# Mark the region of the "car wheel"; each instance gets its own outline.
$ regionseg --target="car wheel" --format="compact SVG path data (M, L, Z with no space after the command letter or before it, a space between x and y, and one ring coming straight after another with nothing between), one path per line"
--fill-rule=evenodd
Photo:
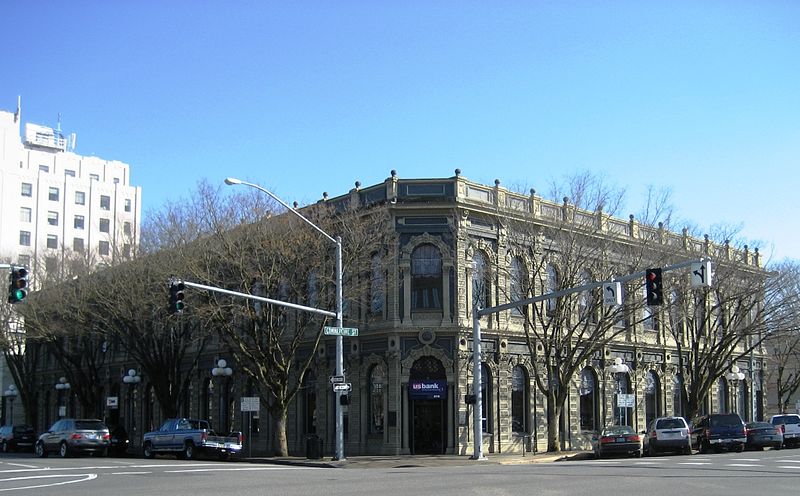
M782 443L778 443L773 446L773 449L777 450L781 450L782 448Z
M154 457L154 453L152 449L152 446L150 442L148 442L144 444L143 449L143 454L144 458L149 459L155 458Z
M218 455L219 460L223 461L227 461L231 459L231 455L229 452L225 451L220 451Z
M657 451L656 450L652 443L651 443L649 444L648 445L648 455L651 456L655 456L657 455Z
M736 450L737 453L742 453L744 450L744 445L740 444L738 445L737 445L735 450ZM763 446L762 445L761 450L763 450Z
M43 442L42 443L41 441L36 444L34 449L35 453L36 456L42 458L46 458L48 455Z
M194 458L195 450L193 443L190 441L186 442L186 443L182 452L183 458L190 460Z
M699 444L699 453L702 454L707 454L709 450L710 446L708 444L705 440L701 440Z
M70 456L69 449L67 443L62 441L60 445L59 451L59 455L63 458L66 458Z

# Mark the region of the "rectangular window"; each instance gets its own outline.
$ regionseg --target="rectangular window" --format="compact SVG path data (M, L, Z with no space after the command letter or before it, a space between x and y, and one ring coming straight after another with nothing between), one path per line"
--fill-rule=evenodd
M23 182L22 184L21 182L21 196L26 197L32 197L32 184Z
M131 212L131 201L130 199L126 199L124 204L124 208L125 212Z
M77 229L84 229L84 216L80 215L75 215L74 220L74 228Z
M58 201L59 199L59 189L55 187L50 187L49 190L49 196L48 196L50 201Z
M39 171L43 172L48 173L49 171L50 170L48 165L39 165Z
M131 255L131 245L129 244L124 244L123 247L123 255L127 258L129 258Z
M75 194L75 204L80 205L85 205L85 192L81 191L76 191Z
M58 226L59 222L59 212L49 211L48 214L48 224L52 226Z
M73 250L76 252L82 253L84 250L84 239L82 238L77 238L77 237L73 239Z
M99 175L95 174L90 174L90 180L97 181L99 181L100 178Z
M76 173L74 170L66 169L65 172L65 176L68 177L76 177Z
M100 208L103 210L110 210L110 197L105 195L101 195L100 198Z
M26 267L30 267L30 255L19 255L18 260L18 264Z
M20 221L23 222L30 223L32 218L32 212L31 208L25 207L21 207L20 214Z
M110 231L110 224L109 219L101 218L99 221L99 226L100 232L107 233L111 232Z
M130 222L124 222L123 227L123 231L124 235L129 236L130 236L132 231Z
M100 241L99 244L99 254L103 256L105 256L109 255L110 250L109 249L109 242L107 241Z
M59 236L51 234L47 235L47 240L46 244L47 248L52 249L57 249L58 247L58 237Z
M20 231L19 244L23 246L30 246L31 244L31 233L28 231Z

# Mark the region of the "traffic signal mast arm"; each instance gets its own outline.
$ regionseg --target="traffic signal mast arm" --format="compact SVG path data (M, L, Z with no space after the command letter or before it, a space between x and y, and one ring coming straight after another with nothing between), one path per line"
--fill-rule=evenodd
M272 299L248 294L224 289L192 282L182 281L185 286L231 295L284 307L315 313L326 316L336 318L336 313L330 311Z
M517 307L531 304L546 300L593 289L600 287L609 282L626 282L645 277L646 271L640 271L628 275L615 278L611 281L605 282L595 282L589 283L576 287L557 291L505 304L478 310L476 315L479 317L511 309ZM702 263L708 259L701 259L683 262L661 268L662 273L688 267L695 263Z

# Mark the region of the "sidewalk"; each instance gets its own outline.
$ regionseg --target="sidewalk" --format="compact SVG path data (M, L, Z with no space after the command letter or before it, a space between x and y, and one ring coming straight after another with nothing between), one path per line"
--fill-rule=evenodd
M519 454L500 454L484 453L485 459L480 461L472 460L469 455L430 455L366 456L353 456L346 459L334 461L329 458L325 458L317 460L300 457L265 457L241 458L241 462L328 468L408 468L458 466L479 463L506 465L517 464L548 463L588 458L591 453L584 451L566 451L559 453L543 453L534 455L527 453L523 456Z

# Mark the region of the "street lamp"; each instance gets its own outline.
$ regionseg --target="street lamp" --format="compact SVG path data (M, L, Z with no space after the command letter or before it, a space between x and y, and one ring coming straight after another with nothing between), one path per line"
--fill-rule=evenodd
M738 413L738 382L745 379L745 374L741 372L739 367L734 364L726 375L727 380L732 384L733 392L733 400L732 409L734 413Z
M141 377L135 369L129 369L127 373L123 378L123 383L127 384L131 386L128 390L128 403L127 401L128 409L128 429L131 434L135 433L136 429L134 399L134 387L141 382Z
M231 368L227 366L227 362L223 359L219 359L217 362L216 367L212 368L212 375L216 377L221 376L231 376L233 372Z
M629 366L623 362L622 358L616 357L612 365L607 368L615 376L617 395L617 406L619 413L619 419L620 425L622 425L623 411L622 407L620 405L620 397L621 393L620 382L621 374L629 373ZM625 425L627 425L627 406L624 410L625 414Z
M228 424L227 401L227 391L223 391L224 385L221 383L218 398L219 427L225 431L227 431ZM230 377L233 373L232 368L228 367L226 360L221 358L216 361L216 366L212 368L211 372L213 377Z
M13 406L15 398L19 395L15 385L12 383L4 393L4 396L7 397L10 403L10 414L8 424L13 425L14 424L13 413Z
M63 405L59 404L59 417L63 417L66 416L66 401L64 397L66 393L70 388L70 384L65 377L61 376L55 386L55 388L59 393L60 400L64 399Z
M328 234L270 191L256 184L246 182L236 178L228 177L223 181L228 185L245 185L256 189L266 194L289 210L329 240L335 244L336 250L336 327L341 328L343 324L342 311L342 246L340 237L333 238ZM333 460L345 460L344 447L343 410L341 402L341 391L337 391L335 405L336 412L335 439L335 454ZM336 339L335 376L343 376L343 336L337 334Z

